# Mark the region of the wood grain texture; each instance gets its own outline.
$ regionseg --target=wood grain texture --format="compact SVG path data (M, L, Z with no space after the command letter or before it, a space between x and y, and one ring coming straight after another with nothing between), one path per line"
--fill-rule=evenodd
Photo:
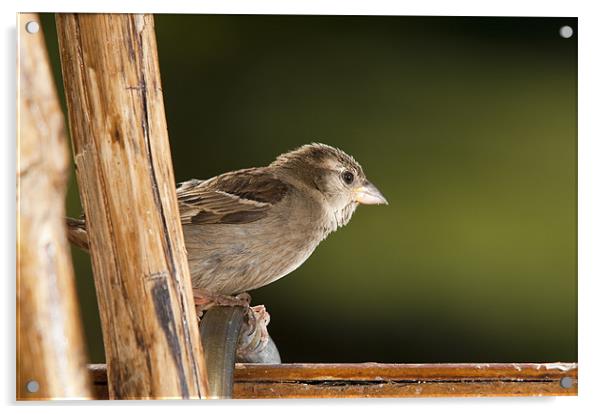
M152 15L100 14L58 14L56 18L63 75L78 183L88 227L91 256L100 311L109 377L109 395L114 399L163 398L198 398L206 393L206 377L177 202L163 102L153 19Z
M62 114L48 59L42 31L31 34L24 30L28 22L39 22L37 14L18 14L18 92L17 193L17 363L16 398L20 400L45 399L83 399L92 397L86 364L87 360L79 315L70 250L67 242L64 223L66 190L69 171L68 147ZM36 381L40 388L35 392L29 392L26 385L30 381Z
M233 398L245 399L266 398L337 398L460 397L539 396L576 396L578 388L578 368L576 363L504 364L390 364L363 363L359 364L282 364L274 365L252 364L236 364ZM106 367L101 364L89 365L91 376L98 398L106 398ZM563 387L561 383L562 378L570 378L570 387Z

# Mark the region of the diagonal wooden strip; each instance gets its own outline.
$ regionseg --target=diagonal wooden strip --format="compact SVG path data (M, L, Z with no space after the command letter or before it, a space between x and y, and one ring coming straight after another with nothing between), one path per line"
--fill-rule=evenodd
M43 31L28 33L25 26L31 22L40 23L37 14L21 13L18 17L18 106L17 223L17 368L16 392L18 400L57 399L86 399L92 396L86 369L87 359L79 314L71 256L65 233L65 201L70 162L63 114L61 110L46 50Z

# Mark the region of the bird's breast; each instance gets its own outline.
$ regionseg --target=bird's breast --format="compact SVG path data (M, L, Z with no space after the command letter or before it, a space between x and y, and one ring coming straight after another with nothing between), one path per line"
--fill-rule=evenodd
M290 197L272 210L266 218L250 223L237 225L231 224L189 225L183 227L192 279L194 287L201 288L217 293L230 295L262 287L292 272L306 260L325 236L325 227L319 211L309 201L302 198Z

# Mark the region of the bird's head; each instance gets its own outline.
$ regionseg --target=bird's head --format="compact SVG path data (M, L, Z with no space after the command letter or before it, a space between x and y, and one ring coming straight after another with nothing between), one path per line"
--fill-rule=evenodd
M388 204L385 198L377 188L371 183L367 179L360 164L352 157L341 150L324 144L313 143L281 155L271 165L287 171L310 189L319 191L322 195L334 217L337 227L347 224L358 204Z

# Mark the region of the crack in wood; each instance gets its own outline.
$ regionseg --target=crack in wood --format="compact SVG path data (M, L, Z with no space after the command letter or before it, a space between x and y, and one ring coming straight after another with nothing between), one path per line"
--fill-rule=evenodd
M182 397L187 399L190 398L190 394L187 383L183 364L183 360L179 342L176 331L174 314L172 312L170 295L167 283L167 279L163 278L155 278L154 285L151 290L156 315L160 326L166 338L171 355L177 368L178 379L182 393Z
M439 380L435 379L431 380L343 380L314 380L292 381L264 381L260 380L256 381L250 380L236 382L240 384L282 385L296 385L301 386L305 385L312 386L329 387L352 386L365 386L385 384L386 385L407 385L430 384L489 384L493 385L501 383L546 383L551 384L556 383L560 384L558 380L546 379L493 379L475 379Z

